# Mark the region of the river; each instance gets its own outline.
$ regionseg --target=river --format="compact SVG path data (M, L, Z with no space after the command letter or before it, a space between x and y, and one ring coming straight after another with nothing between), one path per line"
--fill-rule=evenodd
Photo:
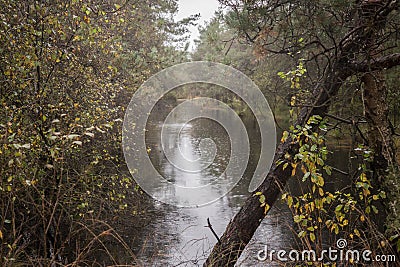
M249 195L248 188L252 173L255 169L260 151L259 147L260 141L259 129L250 113L242 117L248 133L251 151L249 163L243 178L229 193L211 204L195 208L179 208L158 202L155 205L154 214L164 214L160 216L154 216L150 223L142 228L144 239L137 242L135 250L141 260L145 266L201 266L217 241L215 237L207 226L208 217L214 230L220 236L231 219L236 213ZM179 139L170 139L176 143L169 143L171 149L176 149L176 154L182 153L187 158L199 158L199 152L198 148L200 140L210 137L218 147L214 162L201 172L189 174L179 171L164 155L160 141L161 132L164 116L157 115L150 118L147 125L146 143L149 148L149 154L153 164L159 172L166 179L175 183L188 186L193 186L207 183L219 177L224 170L229 160L231 145L226 132L220 125L208 119L197 119L182 127L182 125L167 125L168 131L166 135L174 136L174 131L181 129ZM246 248L236 266L281 266L279 263L261 262L257 259L257 252L267 247L272 250L296 248L297 242L292 230L294 226L291 213L284 202L277 201L268 215L262 222L250 243ZM331 156L331 161L337 166L347 169L344 153L348 153L348 148L336 146ZM334 173L331 177L337 177L328 182L328 187L333 189L342 187L346 184L341 177ZM298 189L297 181L293 178L288 185L295 194ZM170 194L159 187L160 195ZM224 179L220 179L221 185L225 183ZM277 129L279 137L281 130ZM201 161L196 163L202 165Z

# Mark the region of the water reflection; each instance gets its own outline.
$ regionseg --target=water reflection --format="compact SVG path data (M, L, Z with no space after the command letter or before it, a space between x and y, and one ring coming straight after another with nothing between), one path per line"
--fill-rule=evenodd
M206 226L208 217L214 229L220 237L230 220L238 211L249 194L247 189L253 172L258 161L260 140L259 131L251 115L251 113L242 118L246 126L249 136L251 151L249 163L243 178L228 194L211 204L196 208L179 208L159 203L157 209L165 215L159 217L155 217L152 223L143 229L148 238L141 246L142 251L141 258L146 266L201 266L217 240ZM182 171L165 158L161 144L161 124L165 118L153 116L149 121L147 127L148 133L146 140L152 162L161 175L170 182L183 186L200 186L216 180L225 170L231 155L231 146L226 131L219 125L211 120L203 119L196 119L185 126L179 125L168 125L167 130L171 132L171 138L166 142L169 148L177 151L171 161L179 161L182 153L186 159L192 160L192 166L202 171L190 173ZM292 230L294 226L291 213L285 204L278 201L270 213L263 221L238 262L237 266L282 266L277 263L261 262L257 261L257 252L267 245L269 249L289 249L297 247ZM200 158L199 143L204 138L212 138L217 146L215 158L212 163L195 160ZM158 194L160 198L177 193L159 188ZM296 180L292 178L291 183L292 191L295 195L299 187ZM174 131L182 128L179 140L173 137ZM337 179L328 183L330 187L337 188ZM221 179L218 185L223 186L225 180ZM224 179L231 179L231 177L224 177ZM193 194L193 198L199 197ZM219 116L223 116L222 112Z
M257 163L260 151L259 147L260 137L258 128L250 114L242 118L247 129L249 136L251 151L248 167L243 178L232 191L212 204L196 208L177 208L162 204L157 205L159 210L167 211L163 217L156 219L143 230L147 232L148 240L141 256L146 265L159 266L201 266L215 243L216 239L207 226L207 218L209 218L214 230L221 235L229 221L239 209L248 195L248 185ZM165 127L167 139L164 145L175 152L170 160L165 157L161 143L161 127L164 120L162 116L153 116L149 121L147 127L146 143L149 148L150 157L158 172L167 180L178 185L191 187L204 185L214 181L222 175L217 184L209 194L219 194L227 180L234 178L224 173L231 156L231 148L230 139L225 129L215 122L207 119L196 119L183 127L179 124L172 124ZM249 248L244 254L240 261L240 266L254 266L256 262L255 252L267 242L276 248L286 247L290 241L288 233L287 222L290 218L288 211L282 207L278 207L271 212L268 219L263 222ZM198 160L201 156L199 149L200 141L209 138L213 140L217 147L214 160L210 163ZM201 170L197 172L184 172L172 163L181 161L182 155L194 165L190 168ZM158 193L160 198L164 197L169 194L177 194L177 192L166 191L160 187ZM176 132L181 128L179 139L175 138ZM218 112L218 116L223 120L224 112ZM211 147L209 153L213 153ZM193 194L193 198L199 197ZM207 149L203 152L207 153Z

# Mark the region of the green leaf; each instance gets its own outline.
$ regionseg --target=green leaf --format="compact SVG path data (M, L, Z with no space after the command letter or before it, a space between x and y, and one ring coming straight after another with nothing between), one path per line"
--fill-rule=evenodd
M389 241L393 241L394 240L400 236L399 234L398 234L391 236L389 239Z
M287 161L283 166L283 170L285 170L287 168L288 164Z
M288 196L287 199L287 203L289 207L291 207L293 203L293 197L292 196Z
M400 238L397 242L397 251L400 252Z
M310 175L311 173L310 172L306 172L303 177L302 180L303 182L307 180L307 179Z
M316 239L315 234L314 233L310 233L310 239L313 243Z
M288 131L284 131L282 135L281 141L282 143L286 141L289 135L289 132Z
M335 233L336 235L339 234L339 228L337 224L335 226Z
M324 165L324 169L327 174L330 175L332 174L331 169L331 167L326 165L325 167Z
M301 238L305 237L306 236L306 232L304 231L302 231L298 233L298 237Z
M376 206L372 205L371 207L374 213L377 214L378 214L378 208L377 210Z
M366 213L369 214L370 214L371 210L371 207L369 206L367 206L365 210Z
M335 208L335 212L340 212L343 207L343 206L344 205L340 204L336 206L338 207Z

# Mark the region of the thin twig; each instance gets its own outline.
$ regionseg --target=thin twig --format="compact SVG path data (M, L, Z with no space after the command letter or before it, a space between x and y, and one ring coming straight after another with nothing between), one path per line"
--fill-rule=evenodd
M216 238L218 242L218 244L222 244L221 243L220 239L212 227L211 223L210 222L209 218L207 218L207 221L208 225L204 227L207 227L211 230L213 234Z

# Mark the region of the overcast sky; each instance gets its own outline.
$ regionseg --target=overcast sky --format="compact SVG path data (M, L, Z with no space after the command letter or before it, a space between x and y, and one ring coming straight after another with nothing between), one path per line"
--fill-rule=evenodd
M200 13L200 18L198 21L198 25L204 25L204 21L209 21L212 16L213 16L215 11L217 11L219 5L217 0L179 0L178 3L179 7L179 11L176 17L176 20L179 20L183 18L187 17L191 15ZM190 39L191 43L190 50L193 50L193 46L194 44L193 40L199 38L198 26L190 27L191 35Z

